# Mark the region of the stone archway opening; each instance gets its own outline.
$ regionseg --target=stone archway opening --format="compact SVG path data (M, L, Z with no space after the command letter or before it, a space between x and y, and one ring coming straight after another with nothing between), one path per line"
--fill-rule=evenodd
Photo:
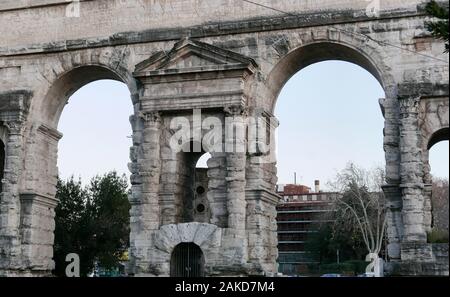
M277 156L279 182L284 184L299 183L305 183L312 191L316 189L315 181L320 180L319 189L326 190L326 182L334 177L336 171L344 168L349 161L369 169L374 166L384 166L383 134L384 122L383 115L380 109L379 99L385 96L383 89L375 78L364 69L352 63L333 60L313 64L299 71L288 81L279 95L275 115L281 121L278 129Z
M114 260L114 252L100 242L102 238L121 251L129 249L129 222L124 226L116 222L129 220L124 211L124 205L128 204L127 192L129 191L129 152L132 145L132 128L128 119L133 113L133 106L130 102L130 91L125 83L114 80L101 80L91 82L83 86L71 95L66 104L58 122L58 131L64 135L58 143L58 175L61 180L61 184L64 188L70 180L71 176L75 176L75 181L81 180L81 187L91 199L91 204L95 203L98 211L90 217L99 222L109 217L118 229L104 228L98 224L90 230L83 230L85 236L81 236L75 227L73 233L64 235L65 231L70 230L70 224L78 222L78 220L68 221L62 220L60 216L64 214L66 210L57 207L55 214L55 248L54 252L55 272L58 276L62 267L66 263L62 262L65 253L70 251L68 244L72 244L71 249L75 252L79 253L83 275L88 272L85 267L90 267L90 261L94 261L93 273L100 276L111 273L119 273L124 276L123 263L119 263L116 267L108 269L101 266L105 258L104 254ZM89 204L85 202L82 210L77 210L76 215L81 217L80 225L84 222L82 218L90 211ZM92 187L94 179L105 186L106 178L109 182L109 190ZM96 253L91 260L84 251L88 245ZM127 178L128 186L125 190L120 181L123 176ZM104 198L95 198L97 195L110 195ZM117 173L118 179L111 177L113 172ZM64 200L65 206L71 205ZM125 258L122 253L119 258ZM105 216L106 211L111 213ZM88 224L83 228L89 228ZM121 246L117 245L120 240Z
M62 245L55 246L62 234L55 227L55 223L62 220L55 220L55 210L58 204L56 197L57 177L67 181L73 174L75 183L80 179L82 183L82 188L86 189L92 178L116 171L119 177L123 174L129 175L128 165L130 157L129 148L133 146L132 137L133 132L130 128L130 115L134 114L133 96L135 92L133 81L126 80L126 75L122 75L102 66L89 65L75 68L61 75L52 85L44 96L32 105L32 109L41 110L37 114L42 118L36 119L40 126L36 127L39 138L34 145L38 151L43 151L42 158L46 165L34 170L41 173L38 181L46 188L45 196L51 203L47 209L49 214L42 214L49 226L54 226L45 231L38 226L31 226L29 231L30 237L41 236L49 240L44 244L48 250L47 258L40 259L46 265L46 270L63 275L65 270L54 266L56 262L63 263L65 258L65 252L56 249ZM27 199L22 204L33 203L33 196ZM66 253L77 252L78 245ZM37 249L32 245L29 249Z
M332 42L317 42L294 49L282 58L270 73L267 86L274 97L272 108L274 110L281 91L287 82L297 73L308 66L318 63L328 61L340 61L352 63L361 67L371 74L379 83L383 88L387 88L392 83L390 78L385 76L381 69L381 65L377 65L377 63L360 50L342 43Z
M68 101L77 91L91 83L102 80L111 80L127 84L128 87L133 95L136 91L133 82L128 81L124 74L120 74L103 66L93 65L87 66L80 66L64 73L58 78L55 81L47 91L41 102L37 102L31 107L34 108L39 109L40 120L48 126L55 128L57 127L62 113L65 108Z
M73 175L77 178L81 177L83 184L89 183L90 179L99 174L115 171L120 175L129 175L128 165L129 161L129 151L132 144L132 128L128 119L133 113L133 105L129 103L130 93L127 86L123 83L115 80L99 80L85 85L76 91L69 99L65 106L58 123L58 129L63 135L58 145L58 161L59 177L68 178ZM83 156L82 158L75 156Z
M428 143L428 161L430 173L431 183L431 229L428 233L428 243L448 243L449 237L449 165L448 161L449 151L449 128L443 128L433 134Z
M312 266L324 261L323 255L316 255L308 246L314 235L326 224L331 224L329 216L324 215L324 211L331 211L331 203L334 193L327 186L327 181L332 181L337 171L344 169L349 162L368 168L385 167L385 155L383 139L384 120L379 101L386 96L382 85L383 79L376 66L360 52L342 45L332 44L316 44L294 51L282 60L281 64L285 72L276 67L274 72L282 78L270 85L277 96L274 114L280 122L277 132L277 157L278 193L284 198L278 208L278 243L279 256L278 260L280 272L294 275L314 273ZM358 257L359 252L353 254L340 251L340 261L353 260L349 257ZM328 256L336 261L336 251Z
M170 265L171 268L170 273L170 277L204 277L204 270L205 262L204 255L200 247L194 243L179 243L174 249L171 256Z

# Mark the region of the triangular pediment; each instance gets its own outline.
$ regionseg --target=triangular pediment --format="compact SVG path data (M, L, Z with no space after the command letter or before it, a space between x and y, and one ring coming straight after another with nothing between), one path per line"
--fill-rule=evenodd
M254 60L237 53L219 48L215 46L186 38L175 44L171 51L167 52L159 52L153 55L148 59L137 65L135 73L135 76L145 76L173 74L187 72L196 72L218 70L255 68L256 64Z

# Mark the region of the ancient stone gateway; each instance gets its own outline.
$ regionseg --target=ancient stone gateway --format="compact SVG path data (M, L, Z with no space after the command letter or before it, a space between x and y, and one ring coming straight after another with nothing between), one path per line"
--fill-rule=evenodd
M389 258L388 272L400 274L448 274L448 245L427 244L427 231L431 228L428 147L437 141L448 138L448 55L443 54L443 44L431 38L424 27L423 0L381 1L380 10L369 10L377 1L355 0L292 1L278 0L257 0L264 5L274 7L277 11L239 0L108 0L79 1L43 0L39 1L0 1L0 129L2 165L2 187L0 207L0 275L47 275L53 268L52 254L58 141L62 136L57 130L58 120L69 96L85 84L100 79L113 79L127 83L135 112L130 118L134 133L130 165L132 188L131 201L131 268L135 275L169 276L172 252L184 242L201 249L203 275L273 275L277 270L276 205L278 198L274 192L276 181L276 163L266 161L270 154L258 152L214 152L209 163L206 199L207 217L195 215L192 199L184 195L192 186L192 169L199 154L176 153L171 149L169 141L175 130L169 126L173 118L184 114L193 123L196 109L201 109L202 117L231 118L237 123L251 117L271 118L280 89L294 73L313 63L331 59L345 60L362 66L376 77L387 95L379 101L385 118L386 183L384 190L389 200L388 218ZM236 133L235 142L244 145L249 140L246 135Z

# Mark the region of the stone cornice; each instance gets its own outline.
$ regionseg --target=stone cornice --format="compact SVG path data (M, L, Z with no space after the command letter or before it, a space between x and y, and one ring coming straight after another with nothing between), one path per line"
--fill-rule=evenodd
M33 193L29 193L25 192L20 194L20 199L21 203L28 203L41 205L47 207L55 208L57 205L59 201L54 197L48 195Z
M350 11L330 12L321 12L301 14L297 16L269 17L263 17L255 19L245 19L238 21L231 21L219 23L204 24L183 28L149 29L149 30L134 32L122 32L114 34L110 36L84 39L66 40L37 44L32 44L7 48L0 48L0 56L13 56L62 52L67 51L101 47L126 45L178 40L188 36L191 38L202 38L235 34L242 34L269 31L285 30L312 27L328 26L352 23L377 21L390 20L398 18L415 18L425 16L425 13L414 11L396 11L382 12L381 16L377 18L372 18L367 16L362 12Z
M271 203L277 205L282 198L282 197L274 192L270 192L269 190L265 189L246 189L245 193L246 199L247 200L260 200Z
M1 3L0 6L0 12L9 11L13 11L26 9L30 9L46 7L61 5L66 5L70 4L70 1L66 0L25 0L13 0L15 1L10 1L6 3ZM78 0L78 2L82 2L93 1L95 0Z

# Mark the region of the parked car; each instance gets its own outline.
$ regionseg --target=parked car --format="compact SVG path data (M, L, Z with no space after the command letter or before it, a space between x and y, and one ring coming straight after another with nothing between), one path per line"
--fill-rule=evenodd
M359 275L357 276L359 277L375 277L375 273L364 273Z

